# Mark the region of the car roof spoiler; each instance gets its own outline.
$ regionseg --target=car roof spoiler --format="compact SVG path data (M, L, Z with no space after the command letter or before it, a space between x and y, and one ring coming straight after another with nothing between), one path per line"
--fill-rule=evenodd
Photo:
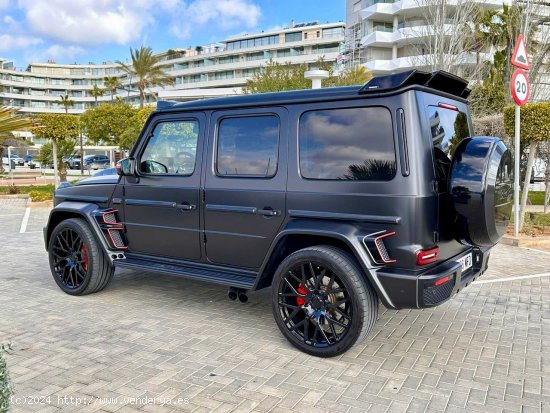
M436 71L431 73L415 69L395 74L374 77L365 84L358 92L362 94L393 90L410 86L417 85L427 87L465 99L469 96L471 90L467 87L468 82L460 77L444 71Z

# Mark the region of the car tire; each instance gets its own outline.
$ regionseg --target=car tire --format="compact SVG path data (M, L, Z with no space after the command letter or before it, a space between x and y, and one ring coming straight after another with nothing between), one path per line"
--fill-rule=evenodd
M274 276L272 286L272 307L275 320L282 333L293 346L306 353L320 357L332 357L340 355L365 338L373 328L378 316L378 297L353 257L343 250L330 246L314 246L297 251L285 258L279 266Z
M63 221L56 226L51 234L48 246L49 262L53 278L59 287L66 293L72 295L86 295L103 290L110 282L114 273L114 267L84 219L74 218Z

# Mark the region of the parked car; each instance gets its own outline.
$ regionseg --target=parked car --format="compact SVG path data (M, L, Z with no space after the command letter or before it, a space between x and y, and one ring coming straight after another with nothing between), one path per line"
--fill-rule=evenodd
M72 169L80 169L81 158L77 155L78 156L72 156L66 159L65 162L67 166L67 168Z
M158 102L130 155L120 163L119 176L95 176L55 191L55 205L44 233L53 280L69 295L83 295L100 291L109 284L116 266L154 272L227 285L229 298L247 302L247 292L272 287L272 309L277 326L292 345L316 357L338 356L370 334L377 319L379 302L391 309L413 309L438 306L468 286L487 270L490 251L506 231L512 211L513 166L511 154L499 137L473 137L466 81L448 73L412 71L374 78L362 86L249 95L182 103Z
M28 164L32 162L34 158L35 157L31 155L27 155L23 158L24 160L24 162Z
M93 170L108 168L110 165L110 160L108 156L104 155L88 155L84 157L84 164L85 168L90 169L95 169Z
M23 166L24 164L24 159L19 156L19 155L11 153L11 158L15 165ZM8 155L6 154L5 153L2 157L2 162L4 165L8 165Z

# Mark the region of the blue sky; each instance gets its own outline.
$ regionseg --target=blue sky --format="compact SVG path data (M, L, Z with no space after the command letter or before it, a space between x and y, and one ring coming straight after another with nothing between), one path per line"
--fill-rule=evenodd
M310 21L331 22L345 20L345 0L0 0L0 56L13 61L18 69L24 69L28 63L53 60L59 63L100 63L106 60L126 60L129 56L129 48L144 45L152 47L154 51L208 44L219 41L236 34L258 32L275 28L287 27L293 18L297 23Z

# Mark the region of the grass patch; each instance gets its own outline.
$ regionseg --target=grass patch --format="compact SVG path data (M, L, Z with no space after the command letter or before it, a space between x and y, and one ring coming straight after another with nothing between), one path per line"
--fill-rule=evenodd
M544 191L530 191L528 197L532 205L544 205Z

